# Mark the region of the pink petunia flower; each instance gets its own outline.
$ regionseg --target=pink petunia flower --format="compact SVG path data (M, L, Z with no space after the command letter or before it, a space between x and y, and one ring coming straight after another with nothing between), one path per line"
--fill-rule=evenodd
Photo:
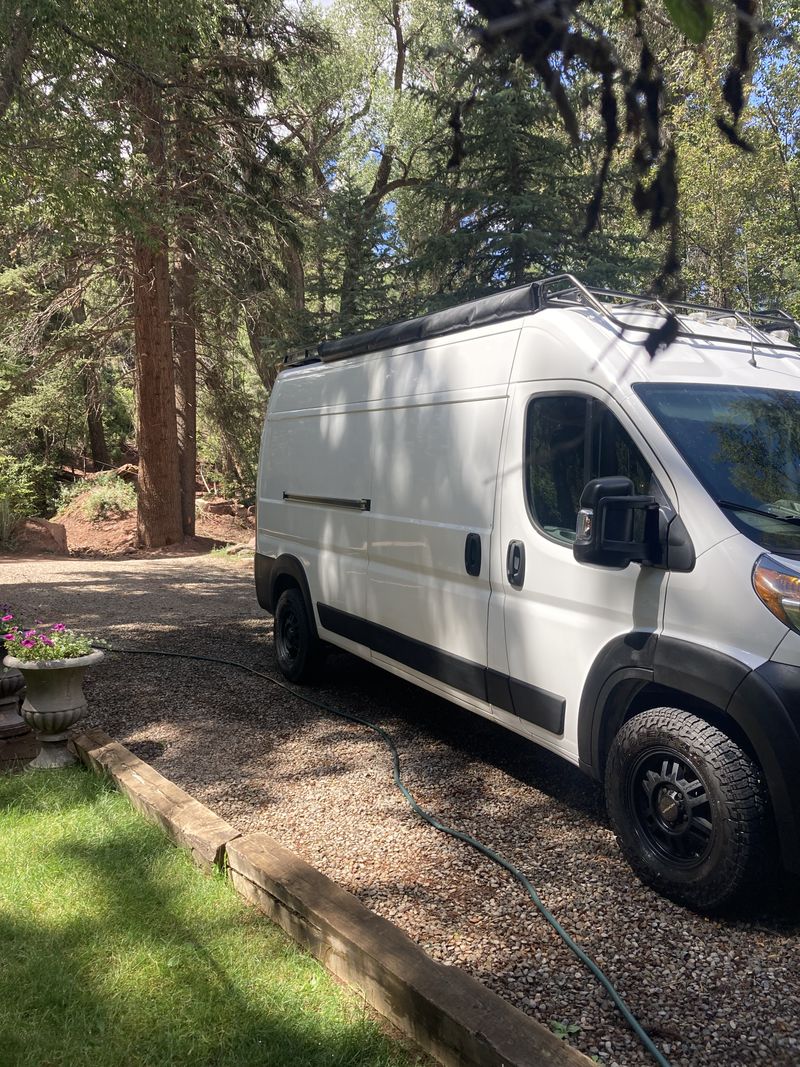
M13 641L16 636L14 632L0 635L0 640L7 641Z
M21 643L23 647L30 649L35 648L35 642L25 639Z
M64 631L66 628L64 623L57 623L52 625L51 629L56 632Z
M48 637L42 634L39 639L43 643L52 647L54 642Z
M3 618L0 621L7 622L12 621L14 617L13 614L7 614L1 617Z

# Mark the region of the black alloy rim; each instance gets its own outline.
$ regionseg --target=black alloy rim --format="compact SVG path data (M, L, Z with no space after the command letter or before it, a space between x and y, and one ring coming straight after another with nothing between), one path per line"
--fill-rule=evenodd
M713 848L715 829L710 799L706 784L691 762L673 750L659 747L651 749L639 756L628 775L627 800L638 832L660 859L676 867L686 869L698 866L707 858Z
M301 642L299 620L293 610L287 609L281 615L279 630L280 641L285 659L294 661L299 657Z

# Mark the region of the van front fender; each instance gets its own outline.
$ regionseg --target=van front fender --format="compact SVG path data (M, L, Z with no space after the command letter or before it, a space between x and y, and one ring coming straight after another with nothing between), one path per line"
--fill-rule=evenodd
M736 658L707 647L645 631L635 631L610 641L599 653L587 677L580 704L578 730L580 768L598 780L602 780L608 748L618 728L622 725L636 696L649 684L665 687L705 706L723 731L727 719L731 733L743 737L763 771L779 837L783 863L791 872L800 873L800 668L767 662L754 669Z

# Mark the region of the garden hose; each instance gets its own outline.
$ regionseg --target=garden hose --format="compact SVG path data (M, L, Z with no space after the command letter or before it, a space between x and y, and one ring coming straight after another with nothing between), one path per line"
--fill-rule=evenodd
M494 863L506 870L525 890L538 910L564 943L604 988L621 1015L642 1045L660 1067L671 1067L670 1063L660 1051L599 965L569 935L542 901L530 880L508 860L466 832L447 826L420 806L403 782L399 753L391 736L380 726L368 720L337 709L323 701L300 692L293 686L240 662L221 658L185 653L116 647L107 644L109 652L177 658L211 663L237 668L265 680L326 713L365 727L379 736L391 754L394 782L415 814L438 831L468 844Z

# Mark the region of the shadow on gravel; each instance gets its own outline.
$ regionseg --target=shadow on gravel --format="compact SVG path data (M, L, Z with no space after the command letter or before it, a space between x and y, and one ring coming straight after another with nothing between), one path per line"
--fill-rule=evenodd
M127 746L133 754L146 762L151 762L160 758L165 754L166 746L164 743L150 740L144 741L132 741Z
M607 826L601 788L571 764L493 721L477 716L363 661L345 654L338 653L328 658L325 682L336 682L349 701L357 694L364 702L362 715L384 725L387 714L397 718L429 739L442 742L463 756L482 765L488 764L511 776L521 784L532 786L580 813ZM335 703L336 689L329 685L325 693L331 703ZM404 759L413 758L413 754L403 752Z
M742 930L753 931L783 939L789 936L800 934L800 894L798 890L797 878L782 871L774 880L768 881L756 891L754 898L730 909L719 917Z
M355 657L336 652L329 657L320 687L306 690L310 697L382 725L394 738L400 750L403 772L419 802L426 806L426 794L446 789L450 821L480 822L485 813L484 832L489 839L501 839L518 824L534 827L554 814L540 800L522 801L516 795L512 811L496 811L496 800L483 792L481 776L488 765L578 816L578 824L562 828L560 847L543 849L536 861L546 866L558 861L559 854L571 850L599 868L608 861L599 851L590 827L608 828L601 787L565 761L495 723L476 716ZM265 618L226 621L224 645L220 640L218 619L191 619L191 630L177 626L137 634L134 645L143 650L173 650L233 659L279 678L269 632L270 624ZM244 689L254 682L262 686L269 701L287 701L286 735L297 740L306 726L330 720L332 728L314 739L326 749L362 743L363 736L356 727L337 726L321 709L302 701L303 689L293 696L235 668L198 662L142 657L150 674L168 670L172 683L177 683L181 662L189 667L187 683L195 686L201 671L210 695L216 686L226 691ZM768 886L757 900L719 918L735 926L781 937L800 932L800 904L795 883L787 876ZM315 771L271 777L269 751L242 753L243 768L249 775L263 775L264 786L236 787L242 799L269 805L274 791L267 788L267 782L344 776L353 768L349 761L322 759ZM252 699L239 703L229 693L220 709L226 720L253 723ZM164 755L165 745L155 742L132 742L131 747L142 758L153 760ZM185 756L173 751L169 764L191 758L189 737ZM469 779L462 806L459 786L462 778ZM124 644L133 646L133 639L126 635ZM295 710L289 714L287 705L296 702Z
M194 616L219 617L219 604L230 606L233 592L239 609L246 604L254 615L258 612L251 575L227 567L223 573L219 567L209 566L204 572L196 563L191 570L174 566L181 560L167 561L162 564L143 560L136 564L116 563L102 570L88 562L85 570L75 559L64 560L64 577L38 584L31 582L13 583L0 572L4 600L16 606L26 620L66 615L70 624L91 631L107 630L109 618L126 626L140 624L143 629L173 623L179 629L181 623ZM191 594L192 614L187 615L187 594Z

